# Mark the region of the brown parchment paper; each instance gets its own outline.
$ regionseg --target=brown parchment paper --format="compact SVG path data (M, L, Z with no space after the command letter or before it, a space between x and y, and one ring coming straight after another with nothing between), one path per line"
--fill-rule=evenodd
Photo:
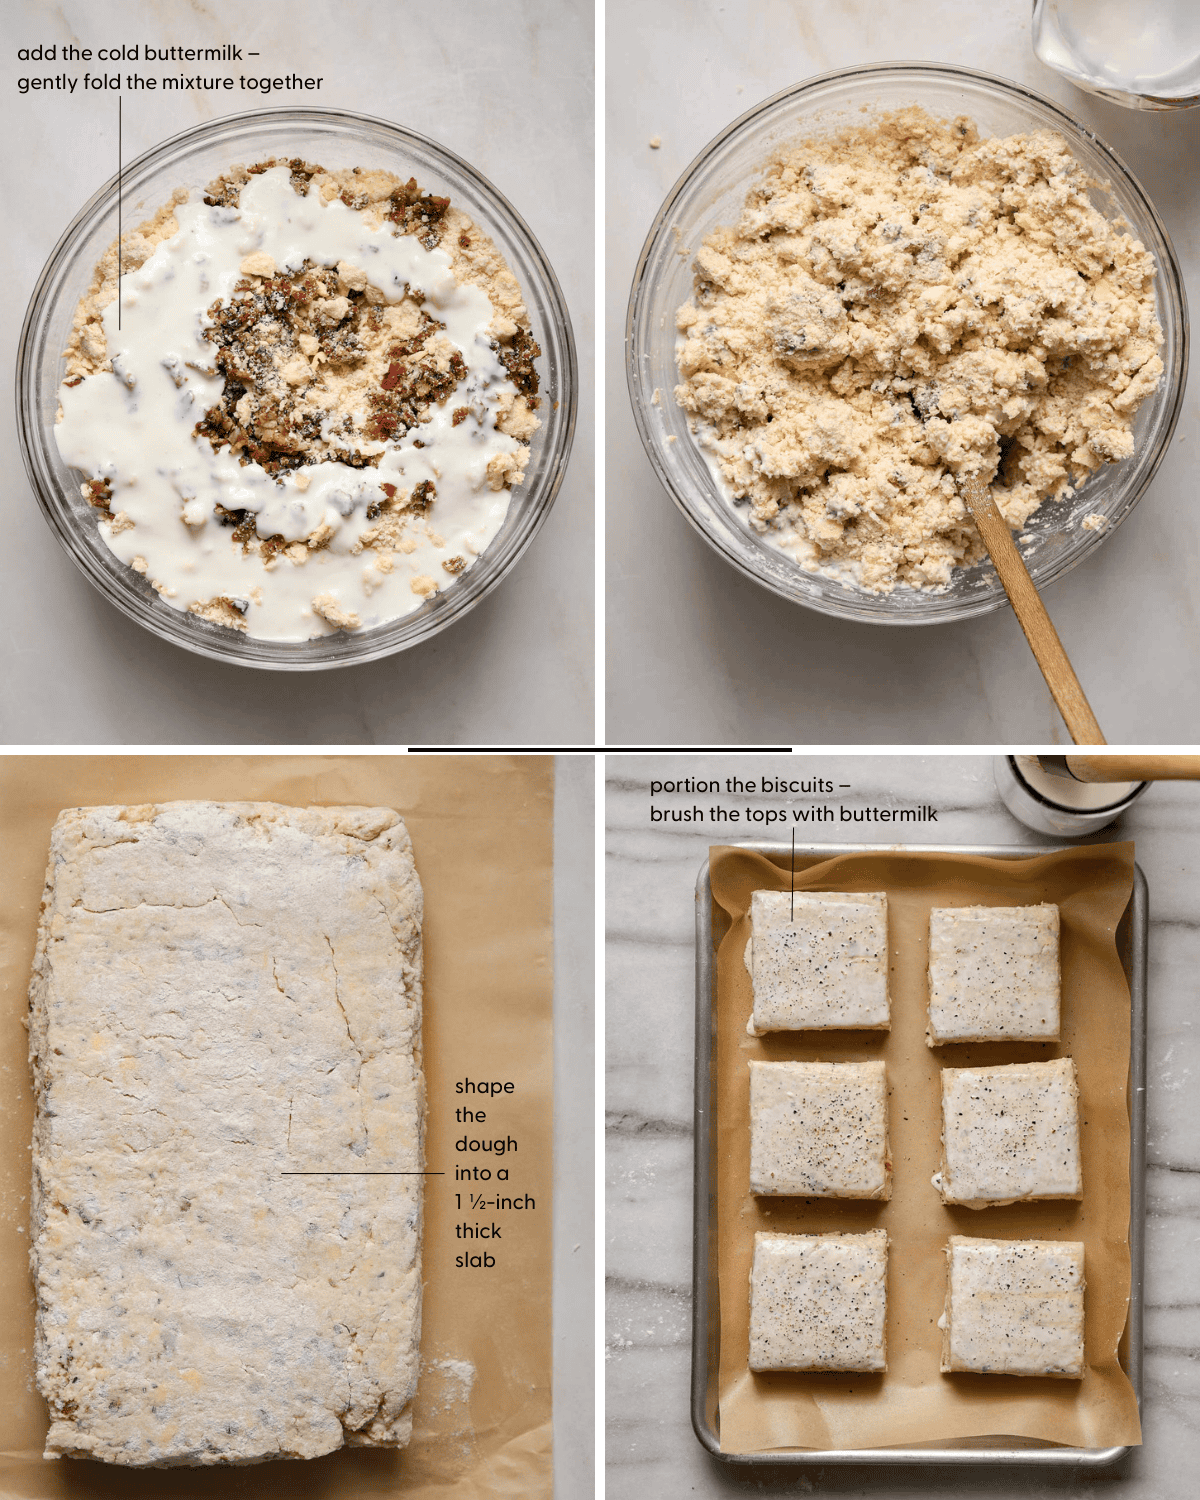
M551 1496L552 874L553 765L545 756L187 756L7 757L0 760L0 840L5 898L0 913L0 1493L4 1497L326 1497L331 1500L400 1495L416 1500ZM277 1461L240 1468L137 1470L85 1460L44 1461L41 1455L48 1420L32 1374L34 1303L28 1267L31 1091L23 1016L51 825L63 806L198 799L389 805L406 820L425 897L424 1060L427 1089L427 1166L448 1175L426 1178L422 1363L411 1446L399 1452L346 1448L312 1461ZM513 1080L517 1091L489 1104L486 1127L516 1137L519 1150L501 1159L514 1174L506 1189L534 1197L536 1211L502 1216L505 1231L494 1270L456 1270L455 1193L469 1187L454 1180L455 1140L471 1129L455 1121L454 1081L465 1077ZM473 1384L461 1378L465 1364L475 1367Z
M1141 1442L1136 1397L1117 1359L1130 1290L1128 1074L1131 1002L1114 935L1133 890L1133 844L1095 845L1021 860L894 851L797 858L796 890L887 891L891 1032L774 1033L755 1039L746 1032L752 986L743 962L751 891L791 888L788 858L782 868L761 854L723 846L710 851L715 935L728 923L717 954L718 1269L720 1298L719 1416L722 1451L742 1454L781 1448L849 1449L998 1435L1094 1448ZM944 1205L930 1180L940 1163L940 1067L1032 1061L1070 1055L1078 1067L1084 1199L1078 1203L1046 1201L975 1210ZM1081 1380L940 1373L941 1316L945 1290L945 1242L954 1233L984 1237L1082 1240L1085 1245L1085 1377ZM818 1233L882 1227L889 1235L886 1374L750 1373L748 1366L749 1277L755 1231ZM757 1199L749 1193L749 1060L886 1061L893 1190L890 1202L807 1199ZM928 914L932 906L1029 904L1055 901L1061 912L1062 1041L926 1046Z

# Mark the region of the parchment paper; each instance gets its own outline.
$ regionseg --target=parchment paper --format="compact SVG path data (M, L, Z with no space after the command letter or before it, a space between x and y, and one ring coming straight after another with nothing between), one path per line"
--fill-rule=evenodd
M797 857L796 890L888 891L892 1031L746 1034L752 987L743 962L751 891L791 888L788 858L781 868L759 853L722 847L710 851L715 921L731 922L717 952L718 1264L721 1324L719 1404L721 1449L738 1454L782 1448L858 1448L999 1435L1095 1448L1141 1442L1135 1394L1116 1357L1129 1303L1129 1122L1127 1104L1131 1001L1114 936L1133 889L1133 844L1090 846L1023 860L896 852L842 855L819 861ZM979 1210L944 1205L930 1180L940 1163L940 1067L1035 1061L1069 1054L1076 1062L1080 1092L1083 1201L1016 1204ZM751 1059L848 1061L882 1057L887 1064L894 1195L889 1202L754 1198L748 1191L749 1145L748 1063ZM1081 1380L940 1373L941 1316L945 1289L944 1243L952 1233L984 1237L1082 1240L1085 1245L1085 1377ZM748 1365L749 1276L755 1231L815 1233L878 1228L889 1233L887 1374L750 1373ZM1061 912L1062 1041L926 1046L928 915L931 906L1031 904L1057 902Z
M536 756L173 756L9 757L0 760L0 831L5 893L0 919L0 1496L8 1497L324 1497L334 1500L403 1494L409 1500L549 1497L552 1493L551 1416L552 1042L552 760ZM422 1360L412 1444L400 1453L347 1448L311 1461L278 1461L241 1468L136 1470L84 1460L45 1461L40 1457L48 1420L32 1374L34 1302L28 1267L31 1091L23 1016L51 825L63 806L197 799L271 800L298 805L350 803L393 806L407 822L425 895L424 1057L428 1100L427 1165L448 1175L426 1178ZM456 1270L455 1191L456 1140L468 1129L455 1121L454 1080L466 1077L515 1081L517 1091L490 1106L488 1126L516 1137L519 1151L503 1158L514 1174L509 1186L536 1199L489 1270Z

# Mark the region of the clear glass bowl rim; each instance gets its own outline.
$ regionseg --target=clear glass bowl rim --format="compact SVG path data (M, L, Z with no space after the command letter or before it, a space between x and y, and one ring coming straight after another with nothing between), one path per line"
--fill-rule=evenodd
M1184 281L1170 234L1140 182L1115 150L1056 103L1021 83L976 69L920 60L906 60L852 66L811 76L758 102L709 141L676 179L650 226L634 271L625 322L625 357L627 389L641 442L661 484L692 527L725 560L750 579L791 602L839 618L867 624L916 626L950 623L1008 607L1008 599L997 579L993 590L938 613L893 613L863 607L865 592L839 586L840 594L820 593L804 582L818 577L796 568L792 587L760 572L700 518L669 465L661 436L651 418L652 392L643 384L638 338L648 297L648 269L664 236L671 232L675 207L716 152L787 102L830 85L869 84L872 79L967 80L1032 105L1061 120L1066 138L1081 134L1111 165L1115 176L1129 189L1163 241L1167 256L1159 272L1168 306L1175 305L1179 357L1176 371L1166 371L1173 390L1159 438L1137 483L1103 531L1092 533L1097 546L1116 530L1148 489L1168 449L1183 404L1188 366L1189 328ZM1060 579L1091 554L1088 548L1051 566L1029 568L1039 589Z
M346 110L316 106L290 106L221 116L176 133L122 167L124 186L186 155L189 149L252 136L291 128L364 130L379 142L426 153L466 179L521 247L541 279L540 293L555 323L544 335L555 337L559 388L542 391L544 411L552 409L522 492L515 492L512 505L520 505L517 524L506 538L499 537L452 587L411 613L361 633L340 632L303 642L268 641L235 633L144 597L115 577L96 555L104 541L81 534L53 466L58 459L52 433L43 431L38 398L52 292L59 293L78 242L95 219L116 201L118 175L105 182L74 216L49 255L31 294L18 343L15 390L17 426L26 472L46 522L70 558L94 587L123 613L164 640L215 660L268 670L322 670L372 661L419 644L466 614L510 572L545 522L565 475L577 421L578 365L571 320L559 282L536 236L505 196L471 164L437 141L391 121ZM230 163L237 159L238 146L231 145Z

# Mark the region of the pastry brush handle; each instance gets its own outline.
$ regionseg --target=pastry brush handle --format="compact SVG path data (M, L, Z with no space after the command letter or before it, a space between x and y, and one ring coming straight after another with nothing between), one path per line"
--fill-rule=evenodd
M1200 780L1200 755L1118 755L1099 756L1068 755L1066 759L1068 768L1076 780L1090 783L1165 780Z
M1106 741L1037 590L1018 551L1009 528L1000 513L987 486L978 474L963 477L961 491L1048 687L1075 744L1104 745Z

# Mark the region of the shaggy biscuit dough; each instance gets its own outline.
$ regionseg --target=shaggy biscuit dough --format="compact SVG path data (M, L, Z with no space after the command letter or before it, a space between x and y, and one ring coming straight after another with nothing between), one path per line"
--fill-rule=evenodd
M31 989L30 1044L35 1086L32 1262L37 1289L36 1378L51 1415L45 1457L83 1456L131 1466L194 1465L314 1457L349 1444L402 1446L409 1441L419 1356L423 1125L420 1055L422 895L406 830L392 809L185 802L155 806L69 809L54 827ZM319 1170L407 1175L284 1175Z
M1133 451L1132 418L1162 376L1151 254L1089 204L1086 173L1053 131L982 141L969 118L942 121L912 107L834 136L794 143L774 159L749 195L739 224L711 232L696 256L695 300L678 310L680 384L675 393L737 502L750 502L750 525L802 566L884 594L900 584L929 589L947 585L953 570L987 555L958 494L959 474L982 471L1009 526L1019 529L1037 506Z

